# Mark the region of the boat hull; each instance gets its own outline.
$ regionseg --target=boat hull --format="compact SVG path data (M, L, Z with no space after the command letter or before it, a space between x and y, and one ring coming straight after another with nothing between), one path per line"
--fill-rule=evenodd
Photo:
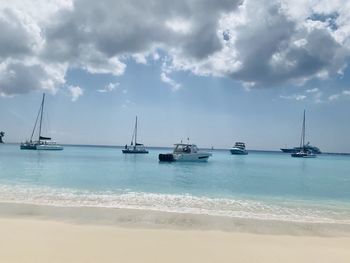
M36 150L40 150L55 151L59 151L63 150L63 147L59 145L38 145L36 148Z
M170 154L159 154L159 161L162 162L207 162L209 158L212 155L209 153L204 153L184 154L174 154L168 153Z
M21 145L20 148L22 150L36 150L36 146L34 145Z
M121 151L125 154L146 154L150 153L146 150L133 150L125 149Z
M298 158L315 158L316 156L315 154L311 153L305 153L300 152L296 153L292 153L291 156L291 157Z
M303 149L302 147L295 147L293 148L281 148L280 150L285 153L297 153ZM310 152L314 154L321 154L321 151L316 147L312 147L306 146L305 149Z
M20 146L21 151L22 150L36 150L53 151L59 151L63 150L63 147L59 145L43 145L27 144L28 145L24 144Z
M234 155L246 155L249 153L245 150L239 149L232 148L234 149L230 149L231 154Z
M211 155L210 153L195 153L193 154L175 154L175 156L174 156L177 162L207 162L208 160Z
M170 153L171 154L159 154L159 156L158 157L160 162L173 162L175 161L174 156L174 155Z

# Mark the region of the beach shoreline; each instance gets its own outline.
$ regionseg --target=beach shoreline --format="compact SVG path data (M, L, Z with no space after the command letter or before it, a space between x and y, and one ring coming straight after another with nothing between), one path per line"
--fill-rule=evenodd
M218 231L232 233L243 233L265 235L313 236L318 237L350 237L350 224L332 223L322 223L300 222L265 219L240 218L200 214L178 213L157 211L138 209L114 208L92 207L70 207L30 204L0 202L0 219L14 218L16 219L54 221L82 225L91 225L108 226L124 228L149 229L187 230L204 231Z
M29 263L63 262L67 263L112 262L195 262L258 262L265 263L290 262L347 263L350 259L350 237L329 237L259 234L205 230L154 229L145 227L141 228L128 228L103 224L79 224L70 222L39 218L30 218L26 217L0 217L0 261L10 263L24 262Z

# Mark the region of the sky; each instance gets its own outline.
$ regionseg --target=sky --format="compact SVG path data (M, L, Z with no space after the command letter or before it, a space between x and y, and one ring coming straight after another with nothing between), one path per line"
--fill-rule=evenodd
M306 140L328 152L350 152L350 55L350 1L300 0L293 1L279 0L264 1L254 0L195 0L163 1L79 0L15 0L0 2L0 129L6 132L4 140L8 142L22 142L30 137L43 92L47 94L44 121L44 135L51 136L60 143L73 144L124 145L130 142L136 114L139 120L139 141L149 146L170 146L174 143L187 139L201 147L230 148L236 140L245 142L248 149L271 150L299 145L303 111L306 110Z

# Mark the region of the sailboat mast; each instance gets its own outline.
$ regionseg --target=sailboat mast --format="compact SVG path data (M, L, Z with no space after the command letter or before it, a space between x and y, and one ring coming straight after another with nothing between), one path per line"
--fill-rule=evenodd
M303 130L302 133L303 131L302 137L303 135L302 140L302 146L304 150L305 148L305 111L304 109L303 120Z
M43 113L44 103L45 97L45 93L43 93L43 95L41 107L41 114L40 118L39 131L39 141L40 141L42 126Z
M302 127L300 141L300 148L304 147L303 146L303 129L304 125L302 123Z
M39 108L39 109L36 119L34 127L31 134L30 141L31 143L34 135L34 133L36 128L40 113L41 113L42 103Z
M135 147L137 144L137 117L136 115L135 129Z

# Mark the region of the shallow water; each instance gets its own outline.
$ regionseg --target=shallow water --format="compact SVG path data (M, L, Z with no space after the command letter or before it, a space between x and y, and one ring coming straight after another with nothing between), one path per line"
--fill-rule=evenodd
M246 218L275 219L293 221L350 223L350 156L320 155L315 159L305 159L291 158L289 154L260 152L251 152L246 156L233 156L227 151L216 150L208 163L158 163L157 155L170 150L152 148L149 155L123 155L118 147L66 146L62 152L20 151L18 145L0 145L0 201L67 206L87 206L147 209L160 211L183 212Z

